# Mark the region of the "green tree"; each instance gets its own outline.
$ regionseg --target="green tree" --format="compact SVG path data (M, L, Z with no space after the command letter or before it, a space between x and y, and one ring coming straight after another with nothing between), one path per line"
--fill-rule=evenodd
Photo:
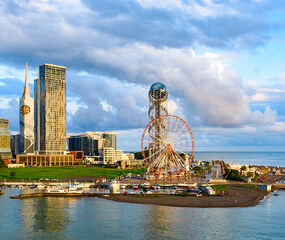
M247 168L244 164L240 169L241 174L245 174L244 173L247 169Z
M243 179L243 178L240 173L239 171L234 169L235 170L232 170L228 171L227 176L226 174L226 179L231 180L238 181L242 181Z
M247 176L249 177L253 177L254 175L254 173L252 172L247 172Z
M2 156L0 156L0 168L6 168L7 167L3 159L2 160Z
M11 171L10 174L10 175L13 179L16 175L16 172L15 171Z

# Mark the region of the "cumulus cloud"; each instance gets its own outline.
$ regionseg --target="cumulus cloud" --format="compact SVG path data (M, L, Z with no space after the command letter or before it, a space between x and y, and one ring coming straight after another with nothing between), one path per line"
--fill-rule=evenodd
M272 36L272 30L283 29L284 22L271 20L269 12L282 15L284 1L277 1L273 4L269 0L260 2L250 1L164 1L140 1L130 0L122 1L112 0L90 1L85 0L81 1L28 0L24 1L11 0L11 1L0 1L0 29L2 33L0 39L0 56L4 61L19 62L24 62L28 55L30 63L37 65L39 61L44 62L48 60L77 68L87 68L97 67L103 70L104 66L96 65L90 61L88 52L94 48L105 49L111 46L120 46L137 42L158 47L166 46L175 48L190 47L196 44L214 47L231 49L249 47L256 47Z
M137 43L136 44L118 48L112 48L107 50L97 49L90 51L90 59L96 63L101 62L99 63L112 71L120 79L135 83L140 83L149 86L154 82L159 81L165 83L171 96L181 99L181 105L186 109L185 112L189 116L199 116L206 124L216 125L233 126L242 124L250 113L250 111L247 106L248 100L247 96L243 92L242 81L238 74L234 71L215 59L206 55L202 56L195 53L194 49L180 49L164 48L158 49L151 46ZM147 95L146 90L143 94Z
M69 129L74 132L76 131L97 130L114 130L138 128L144 126L147 122L147 95L142 94L147 91L145 87L133 84L127 84L111 78L102 77L95 75L80 76L80 81L77 80L78 76L76 73L70 73L70 82L68 85L68 90L75 96L79 96L81 103L81 105L72 117L69 123Z
M245 86L239 74L230 67L222 54L212 52L198 53L197 47L202 46L230 50L256 48L272 37L272 30L281 31L284 25L282 18L270 18L272 13L283 15L284 1L278 0L273 3L269 1L213 1L209 0L195 1L169 0L164 1L132 0L121 1L113 0L90 1L86 0L66 0L60 1L50 0L0 1L0 61L17 69L28 59L34 69L39 65L45 62L68 66L67 86L68 92L68 129L72 132L91 130L142 129L147 122L147 113L148 103L147 94L149 86L154 82L161 81L166 84L170 94L169 108L171 112L181 115L195 127L210 126L222 132L234 127L252 133L256 125L271 127L276 130L282 130L283 124L273 107L251 110L250 104L274 101L284 96L282 92L266 91L262 88L251 85ZM0 71L0 98L6 98L5 94L13 97L22 95L22 89L17 86L25 71L10 71L10 67ZM12 114L12 107L8 107L9 111L1 114ZM38 75L33 71L31 81Z

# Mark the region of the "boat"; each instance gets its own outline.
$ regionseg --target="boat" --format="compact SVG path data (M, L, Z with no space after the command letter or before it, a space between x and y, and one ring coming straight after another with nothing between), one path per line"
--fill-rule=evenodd
M67 192L63 189L49 189L45 192L48 193L65 193Z
M180 183L178 184L177 185L178 189L188 189L189 187L189 185L185 183Z
M120 182L118 181L112 181L110 187L110 191L113 193L120 193Z
M74 182L74 185L78 186L77 187L77 188L88 189L90 188L91 183L84 183Z
M68 189L67 190L68 193L83 193L84 192L82 188L79 188L75 185L69 185Z
M42 190L46 188L46 186L41 184L37 185L37 189L39 190Z
M51 187L51 188L49 187L46 189L46 193L60 193L67 194L78 193L82 193L84 192L82 188L79 188L75 185L68 184L70 185L67 186L61 185L57 187Z
M0 195L3 195L4 194L4 190L0 190Z
M161 189L159 188L161 187L157 184L154 184L152 187L152 189L157 190Z
M121 185L120 188L122 189L126 189L126 185Z
M148 182L146 182L142 185L145 187L150 187L150 183Z

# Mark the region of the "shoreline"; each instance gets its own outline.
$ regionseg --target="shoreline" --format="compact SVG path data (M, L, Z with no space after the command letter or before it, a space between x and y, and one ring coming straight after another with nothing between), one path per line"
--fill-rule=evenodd
M97 197L102 199L120 202L140 204L147 204L164 206L181 207L208 208L215 208L238 207L250 207L258 205L269 193L255 188L250 188L233 185L228 185L228 189L223 195L213 196L207 196L197 197L181 195L174 195L152 194L118 194L96 193L68 193L64 194L58 193L38 193L26 194L15 196L9 198L16 199L21 199L39 197L62 197L66 198L71 197Z
M124 194L115 194L107 196L97 196L100 198L113 201L140 204L147 204L164 206L181 207L209 208L215 208L238 207L252 207L258 205L269 193L258 189L252 188L248 188L237 186L229 186L228 192L223 196L204 196L200 197L182 196L175 196L169 195L165 196L161 195L157 196L155 194L151 195L144 194L144 195L136 194L138 195Z

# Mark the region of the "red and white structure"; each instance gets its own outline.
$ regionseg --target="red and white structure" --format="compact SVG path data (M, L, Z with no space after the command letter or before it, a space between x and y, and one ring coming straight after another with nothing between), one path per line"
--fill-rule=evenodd
M194 136L190 127L184 120L174 115L167 114L167 98L168 94L165 86L161 83L156 83L151 86L149 94L150 103L149 116L150 121L143 133L141 143L141 150L148 167L148 174L157 177L173 175L182 176L189 173L189 164L193 158L195 145L194 140Z

